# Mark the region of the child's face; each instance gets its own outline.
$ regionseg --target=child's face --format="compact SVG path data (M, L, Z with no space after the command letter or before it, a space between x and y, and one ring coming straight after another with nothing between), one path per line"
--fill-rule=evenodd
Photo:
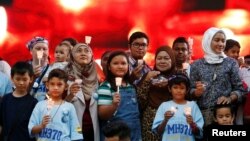
M113 75L117 77L121 77L125 76L128 71L128 63L126 57L122 55L117 55L119 56L115 56L111 61L109 65L109 69Z
M233 46L233 47L226 52L225 52L227 56L234 58L236 60L238 60L239 56L240 48L237 46Z
M67 46L63 45L61 46L57 46L55 50L55 55L54 53L55 57L55 62L63 62L67 61L67 60L69 57L69 50Z
M233 123L234 117L231 112L230 109L231 108L222 107L224 108L221 108L217 109L215 120L219 125L232 125Z
M17 91L24 92L28 90L29 86L31 83L33 79L29 76L28 72L24 73L26 74L13 74L15 75L11 78L15 86Z
M166 71L170 69L171 67L171 62L172 62L170 57L168 53L165 51L160 51L157 56L155 61L156 65L156 68L160 71Z
M185 97L187 90L186 85L183 83L179 83L181 84L174 84L170 89L170 91L174 100L184 100L185 98Z
M64 92L67 88L67 84L65 83L63 79L60 79L56 77L52 77L51 79L46 82L46 87L48 90L48 92L52 98L55 97L61 97Z

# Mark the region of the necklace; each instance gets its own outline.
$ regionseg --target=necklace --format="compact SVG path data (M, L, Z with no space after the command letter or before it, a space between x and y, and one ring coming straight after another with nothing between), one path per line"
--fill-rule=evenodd
M63 100L62 100L55 113L51 118L51 121L52 123L55 116L59 110L63 102Z

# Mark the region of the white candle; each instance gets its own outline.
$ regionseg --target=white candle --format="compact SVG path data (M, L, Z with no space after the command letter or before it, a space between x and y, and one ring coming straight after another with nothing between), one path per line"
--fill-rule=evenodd
M41 60L43 56L43 50L38 50L37 53L37 57L39 61L39 65L41 65Z
M144 61L142 60L144 59L139 59L138 61L138 65L142 65Z
M117 92L119 93L119 87L121 86L122 82L122 78L120 77L116 77L115 80L117 88Z
M90 36L85 36L85 42L86 44L90 44L91 40L92 37Z
M50 115L51 110L54 105L54 101L46 94L47 100L48 98L47 103L47 115Z

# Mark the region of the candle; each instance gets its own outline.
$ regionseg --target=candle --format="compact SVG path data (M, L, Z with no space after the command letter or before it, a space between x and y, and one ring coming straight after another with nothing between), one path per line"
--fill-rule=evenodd
M117 88L117 92L119 93L119 87L121 86L122 82L122 78L120 77L116 77L115 80Z

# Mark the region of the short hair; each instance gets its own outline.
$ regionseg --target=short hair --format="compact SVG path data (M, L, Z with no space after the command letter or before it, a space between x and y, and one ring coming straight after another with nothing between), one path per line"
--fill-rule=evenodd
M233 104L217 104L214 106L213 115L215 118L217 114L217 111L222 108L226 108L230 109L231 114L234 115L234 109L232 105Z
M54 69L49 73L48 77L48 81L55 77L61 79L63 79L66 84L68 80L68 76L67 74L64 70L58 69Z
M177 43L186 43L188 48L188 52L190 48L189 45L189 44L185 37L177 37L174 41L172 47L174 50L174 45Z
M245 57L244 55L244 59L250 59L250 55L246 55Z
M169 79L168 77L168 85L170 89L173 85L178 85L182 83L184 83L187 89L187 92L190 88L190 80L189 79L185 74L181 73L177 73L171 76L170 77Z
M238 46L236 47L240 48L240 45L238 41L232 39L228 39L227 41L226 39L226 43L224 51L226 52L235 46Z
M11 69L11 77L12 77L16 74L25 75L23 74L28 73L29 76L32 77L34 76L34 73L32 65L27 62L21 61L19 61L15 63Z
M73 46L74 46L79 42L77 40L71 37L67 37L69 38L64 38L61 42L61 43L65 41L67 41Z
M136 32L135 32L130 36L129 40L129 44L132 44L133 41L139 38L146 38L147 40L148 45L149 43L149 38L145 33L138 31Z
M111 137L118 136L120 140L121 140L125 139L130 138L130 134L131 130L125 122L118 120L120 121L116 121L110 122L105 126L104 127L102 130L105 137Z

